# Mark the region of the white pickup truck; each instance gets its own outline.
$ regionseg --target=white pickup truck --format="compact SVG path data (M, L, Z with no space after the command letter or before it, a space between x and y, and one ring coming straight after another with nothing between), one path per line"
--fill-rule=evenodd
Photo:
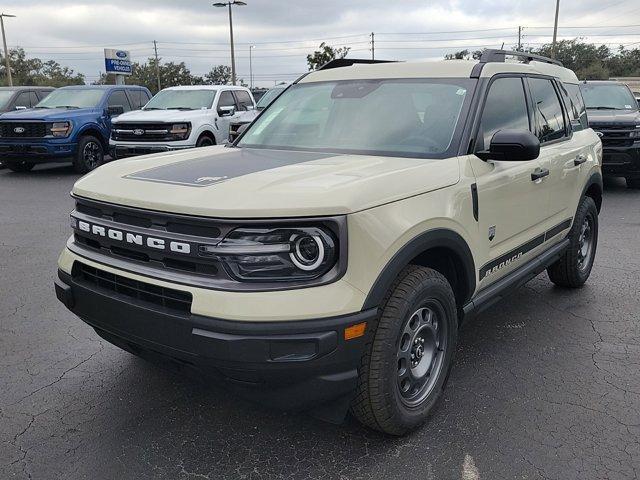
M221 144L227 141L230 123L244 112L255 109L255 102L251 93L247 88L234 86L210 85L172 87L163 89L150 100L141 110L128 112L114 118L110 143L110 153L114 159L159 152Z

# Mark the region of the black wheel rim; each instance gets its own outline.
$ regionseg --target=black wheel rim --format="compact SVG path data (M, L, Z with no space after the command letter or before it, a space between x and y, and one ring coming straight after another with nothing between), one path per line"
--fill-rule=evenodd
M433 390L442 371L447 344L447 330L448 326L444 310L436 300L429 300L419 307L414 309L406 321L400 334L397 349L397 372L396 385L402 401L407 407L417 407L428 397Z
M86 143L83 149L83 159L86 165L89 169L93 169L97 167L101 164L102 160L102 148L97 142L91 141Z
M590 215L587 215L584 220L580 228L578 239L578 252L577 259L579 271L584 271L588 269L591 263L594 251L595 233L593 219Z
M206 137L199 141L199 147L211 146L213 143L210 138Z

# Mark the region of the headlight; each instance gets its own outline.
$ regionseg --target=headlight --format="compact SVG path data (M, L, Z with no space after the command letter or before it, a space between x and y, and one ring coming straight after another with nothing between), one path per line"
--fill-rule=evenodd
M171 126L169 132L174 138L183 140L188 138L190 131L190 123L176 123Z
M67 137L71 133L72 127L71 122L66 121L62 122L56 122L49 124L48 129L50 135L54 137Z
M635 126L636 130L630 133L630 137L633 138L640 138L640 125L637 125Z
M239 228L232 231L217 246L201 245L199 254L203 256L212 256L221 262L231 277L241 281L301 281L317 279L328 273L338 262L338 244L333 232L329 229L321 226L309 226L311 227Z

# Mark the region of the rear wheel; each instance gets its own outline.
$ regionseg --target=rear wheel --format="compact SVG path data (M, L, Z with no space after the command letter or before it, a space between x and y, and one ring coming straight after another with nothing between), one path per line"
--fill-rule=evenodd
M104 149L100 140L93 136L88 135L81 137L78 145L78 149L73 164L75 170L79 173L86 173L95 169L104 163Z
M571 288L581 287L589 277L594 262L598 238L598 213L594 200L590 197L583 197L578 209L568 237L570 241L569 246L564 255L547 269L548 276L553 283L559 286Z
M14 172L27 172L32 170L35 166L33 163L25 161L8 161L4 161L5 166Z
M203 135L205 134L201 135L196 144L196 148L210 146L215 145L215 140L210 137L209 135Z
M404 270L391 290L374 334L363 357L359 371L359 383L356 396L351 405L351 411L359 421L371 428L393 435L402 435L424 423L443 391L450 371L457 342L458 325L455 298L451 287L444 276L432 269L411 265Z
M626 182L627 188L634 189L640 189L640 178L626 178Z

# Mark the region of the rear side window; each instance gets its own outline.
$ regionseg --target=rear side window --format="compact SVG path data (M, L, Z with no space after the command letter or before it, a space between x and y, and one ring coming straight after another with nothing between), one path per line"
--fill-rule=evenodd
M587 114L586 109L579 86L576 84L560 83L560 88L567 107L573 131L578 131L588 128Z
M130 111L131 107L128 99L124 91L118 90L111 93L109 97L108 104L109 107L117 106L121 106L124 108L124 112Z
M505 129L513 129L530 130L529 117L522 79L517 77L496 78L491 84L484 107L481 120L476 151L487 149L493 136L497 131Z
M250 96L248 92L242 90L238 90L234 92L239 105L239 109L245 111L247 110L247 107L253 106L253 103Z
M149 95L146 91L142 90L128 90L128 93L131 104L133 110L138 110L142 108L150 99Z
M536 128L537 135L541 143L547 142L560 139L566 136L564 117L560 101L551 80L540 78L529 78L529 82L535 108Z

